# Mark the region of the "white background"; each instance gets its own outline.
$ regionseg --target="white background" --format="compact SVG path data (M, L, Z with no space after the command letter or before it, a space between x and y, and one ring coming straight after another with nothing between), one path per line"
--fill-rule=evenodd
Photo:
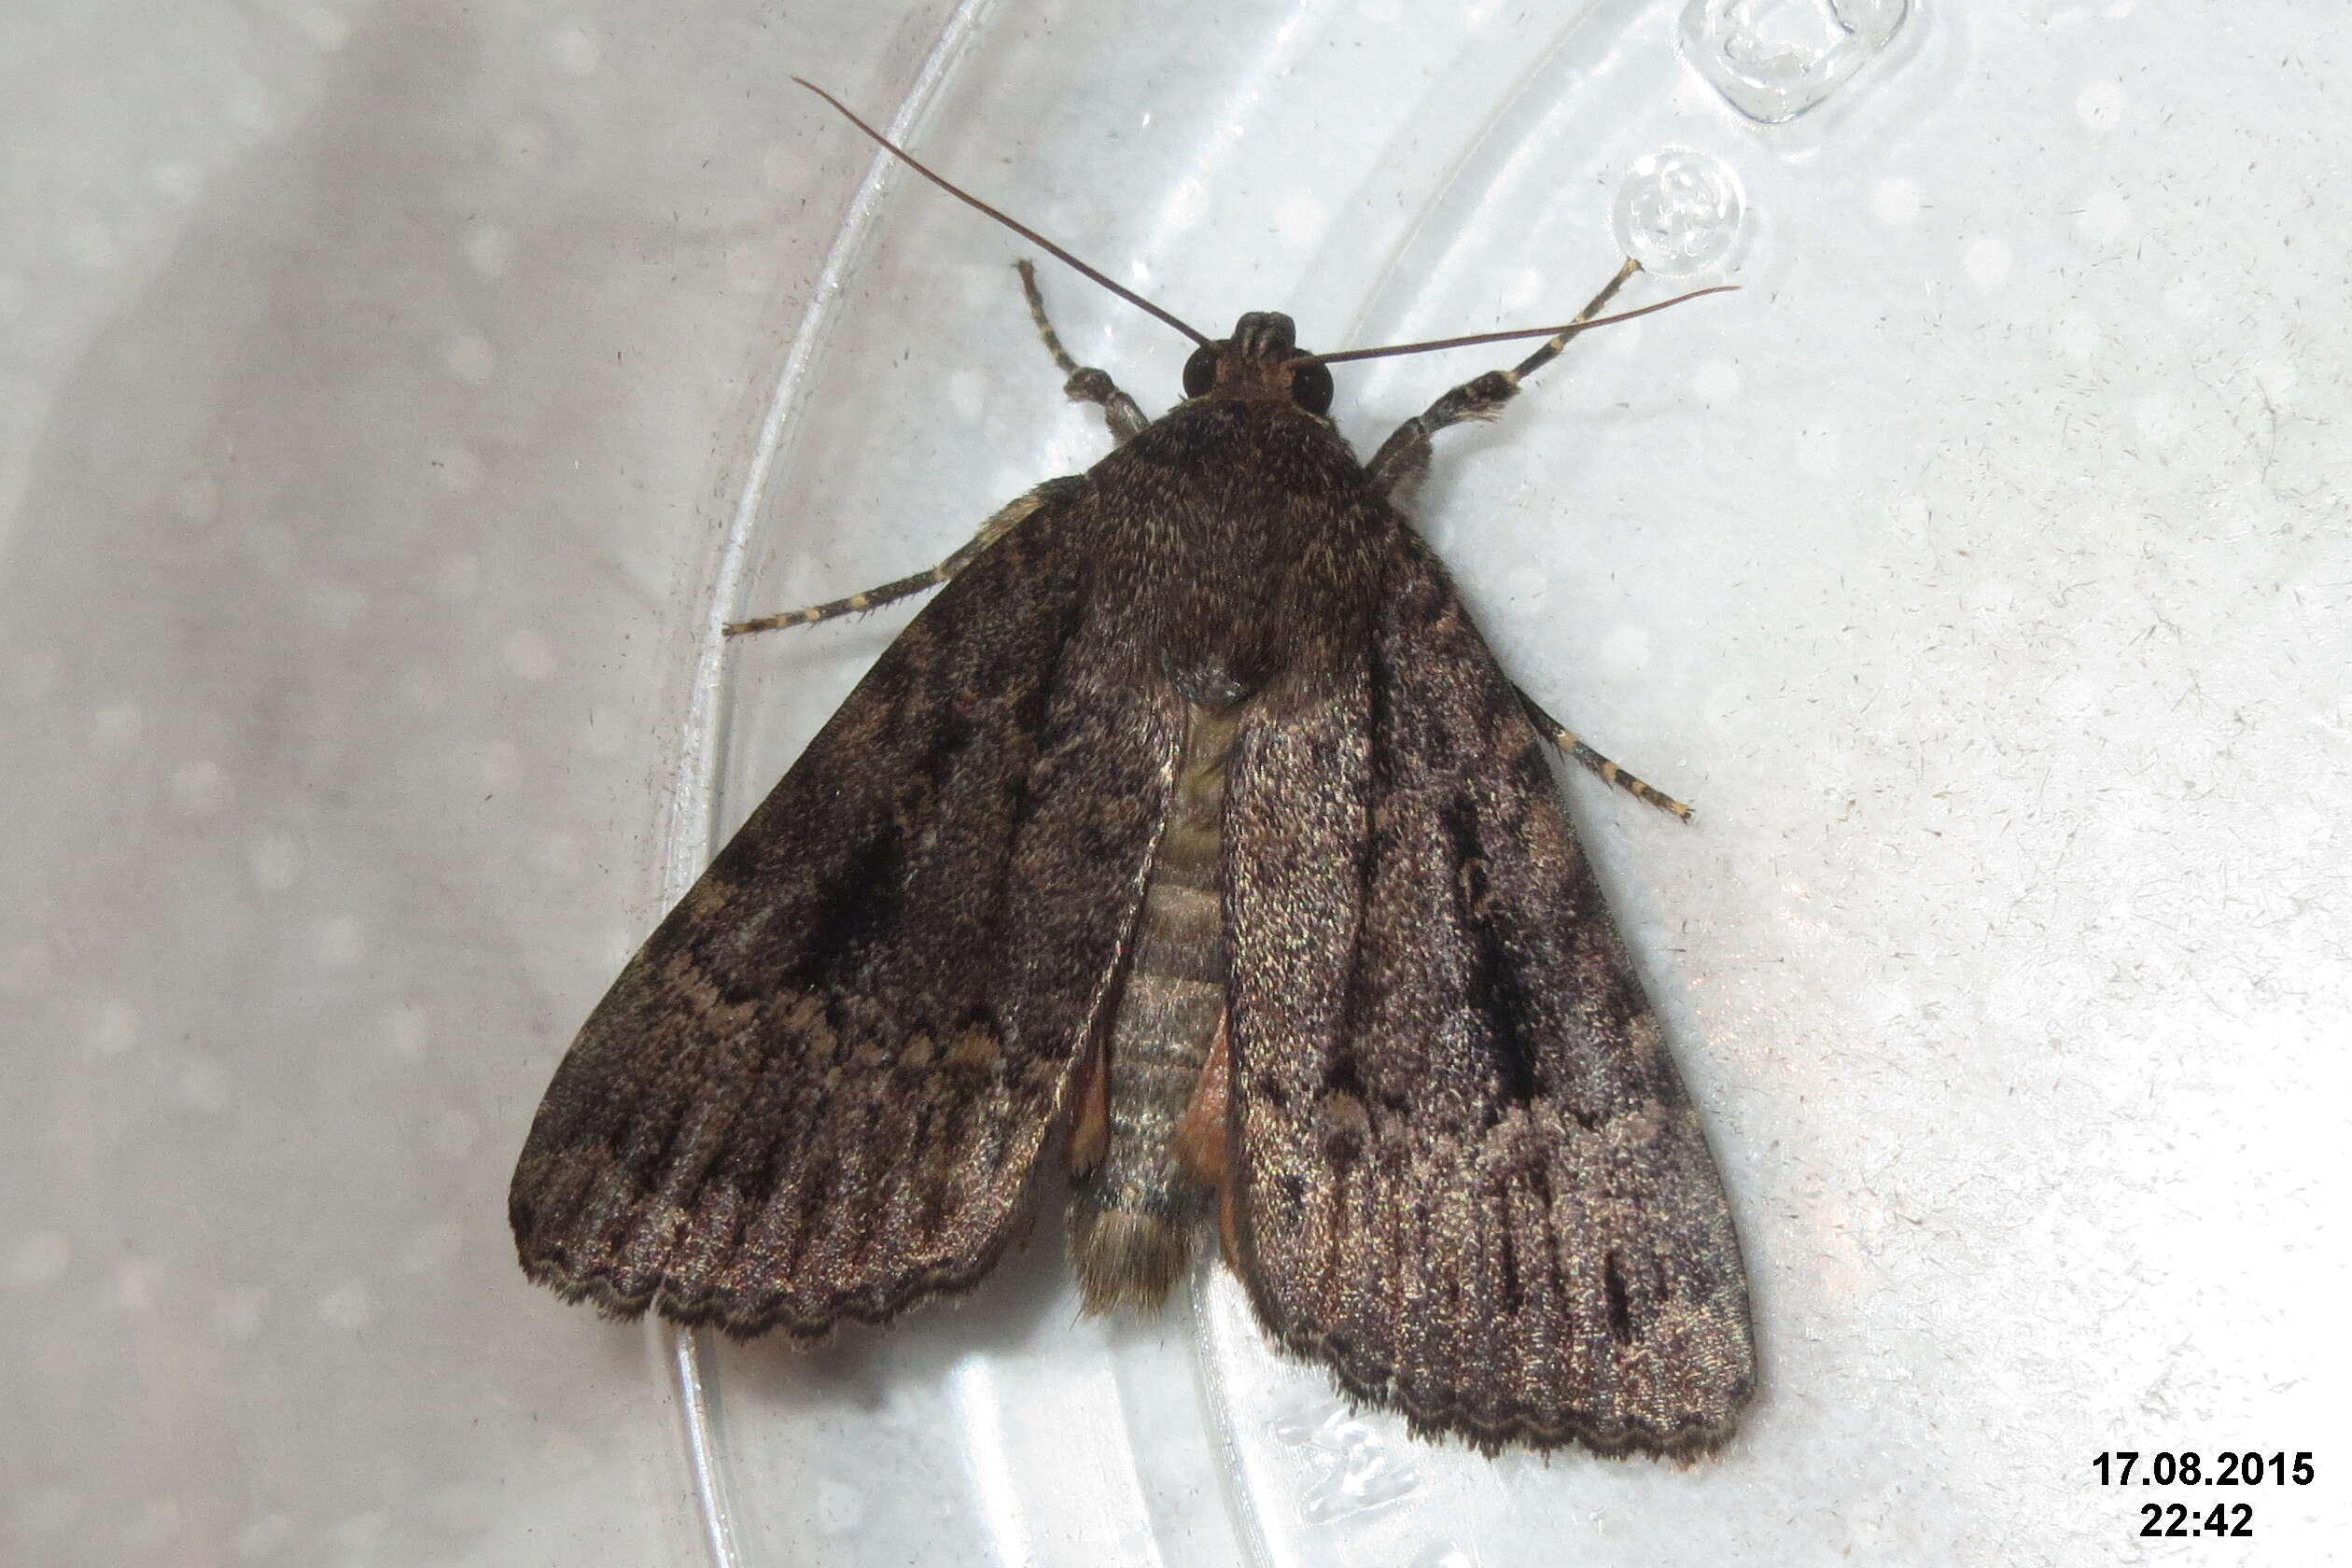
M1743 118L1690 64L1670 4L852 6L35 0L0 17L0 1043L9 1076L0 1161L0 1558L25 1564L916 1562L1403 1564L2323 1562L2340 1535L2346 889L2352 241L2345 34L2333 5L1936 4L1814 111L1781 126ZM1322 349L1561 319L1610 271L1614 205L1643 158L1683 147L1729 170L1746 202L1717 298L1583 341L1495 426L1450 434L1420 510L1510 666L1600 747L1701 809L1688 829L1580 777L1566 782L1709 1122L1753 1267L1766 1385L1738 1442L1699 1468L1430 1449L1266 1353L1222 1277L1161 1323L1076 1323L1054 1225L971 1303L816 1353L706 1348L707 1472L691 1465L666 1337L565 1308L513 1269L502 1195L529 1113L569 1034L668 899L905 619L895 612L714 655L715 620L833 596L931 564L1008 497L1104 449L1033 342L1008 268L1020 242L901 175L786 78L802 73L910 132L940 167L1213 332L1244 308L1286 308ZM2312 1488L2164 1494L2093 1484L2101 1449L2315 1449ZM1068 342L1156 409L1174 394L1182 341L1065 273L1046 275ZM1449 384L1504 358L1477 352L1341 370L1337 413L1364 449ZM2252 1542L2139 1542L2139 1506L2250 1502Z

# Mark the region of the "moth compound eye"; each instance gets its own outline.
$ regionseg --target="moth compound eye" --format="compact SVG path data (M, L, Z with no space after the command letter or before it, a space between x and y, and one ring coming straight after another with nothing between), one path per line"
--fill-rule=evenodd
M1318 363L1296 367L1292 372L1291 394L1293 399L1299 407L1311 413L1323 414L1330 409L1334 395L1333 378L1327 366Z
M1195 351L1187 360L1183 374L1183 385L1185 397L1196 398L1204 395L1214 385L1216 367L1221 348L1219 344L1205 344Z

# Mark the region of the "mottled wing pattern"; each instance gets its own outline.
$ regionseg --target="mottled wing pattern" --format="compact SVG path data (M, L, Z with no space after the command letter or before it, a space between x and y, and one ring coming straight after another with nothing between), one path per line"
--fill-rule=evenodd
M1228 786L1227 917L1231 934L1232 1244L1260 1315L1285 1346L1329 1365L1351 1393L1403 1410L1417 1430L1458 1433L1480 1447L1577 1441L1602 1451L1703 1452L1727 1437L1754 1380L1744 1285L1727 1205L1701 1130L1559 800L1539 740L1435 559L1401 528L1371 649L1317 691L1274 701L1244 731Z
M881 1322L925 1296L969 1288L994 1262L1023 1221L1030 1172L1130 928L1181 738L1178 720L1128 668L1133 636L1090 591L1087 493L1062 489L955 580L900 637L627 967L586 1024L548 1090L513 1177L510 1212L525 1272L566 1295L632 1316L651 1307L681 1321L817 1337L844 1317Z

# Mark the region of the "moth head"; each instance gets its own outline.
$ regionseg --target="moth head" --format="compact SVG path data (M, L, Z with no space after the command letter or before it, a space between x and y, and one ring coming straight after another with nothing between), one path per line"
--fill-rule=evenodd
M1201 344L1189 358L1183 371L1183 389L1187 399L1211 396L1289 403L1317 416L1328 413L1334 394L1331 372L1321 363L1305 360L1296 346L1293 319L1279 312L1244 313L1228 339Z

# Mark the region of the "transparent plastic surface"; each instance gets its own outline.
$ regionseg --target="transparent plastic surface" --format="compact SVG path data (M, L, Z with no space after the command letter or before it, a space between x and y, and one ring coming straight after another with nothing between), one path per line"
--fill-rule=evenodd
M2340 1449L2344 1358L2310 1305L2341 1298L2345 777L2347 221L2326 195L2352 128L2332 12L1925 5L1020 6L30 7L1 21L16 181L1 242L0 668L13 713L0 889L0 1004L21 1079L0 1195L0 1265L18 1350L0 1389L7 1561L1404 1564L2148 1561L2140 1493L2093 1484L2102 1449ZM838 596L938 561L1006 498L1106 450L1092 410L1067 404L1017 296L1018 240L875 158L790 75L832 87L951 175L1214 334L1245 309L1282 309L1324 350L1562 319L1631 252L1652 289L1743 288L1580 341L1494 424L1449 432L1417 509L1513 674L1600 748L1700 808L1687 829L1579 776L1563 779L1732 1188L1754 1280L1766 1384L1739 1440L1692 1468L1421 1444L1265 1346L1236 1281L1211 1264L1165 1318L1079 1321L1054 1214L973 1298L803 1354L602 1323L522 1283L502 1230L504 1180L541 1086L600 987L913 610L721 645L720 622ZM1065 342L1156 411L1172 400L1186 345L1162 326L1050 267L1043 284ZM1505 350L1340 366L1336 416L1362 449ZM2260 1490L2243 1563L2322 1561L2341 1514L2326 1488Z

